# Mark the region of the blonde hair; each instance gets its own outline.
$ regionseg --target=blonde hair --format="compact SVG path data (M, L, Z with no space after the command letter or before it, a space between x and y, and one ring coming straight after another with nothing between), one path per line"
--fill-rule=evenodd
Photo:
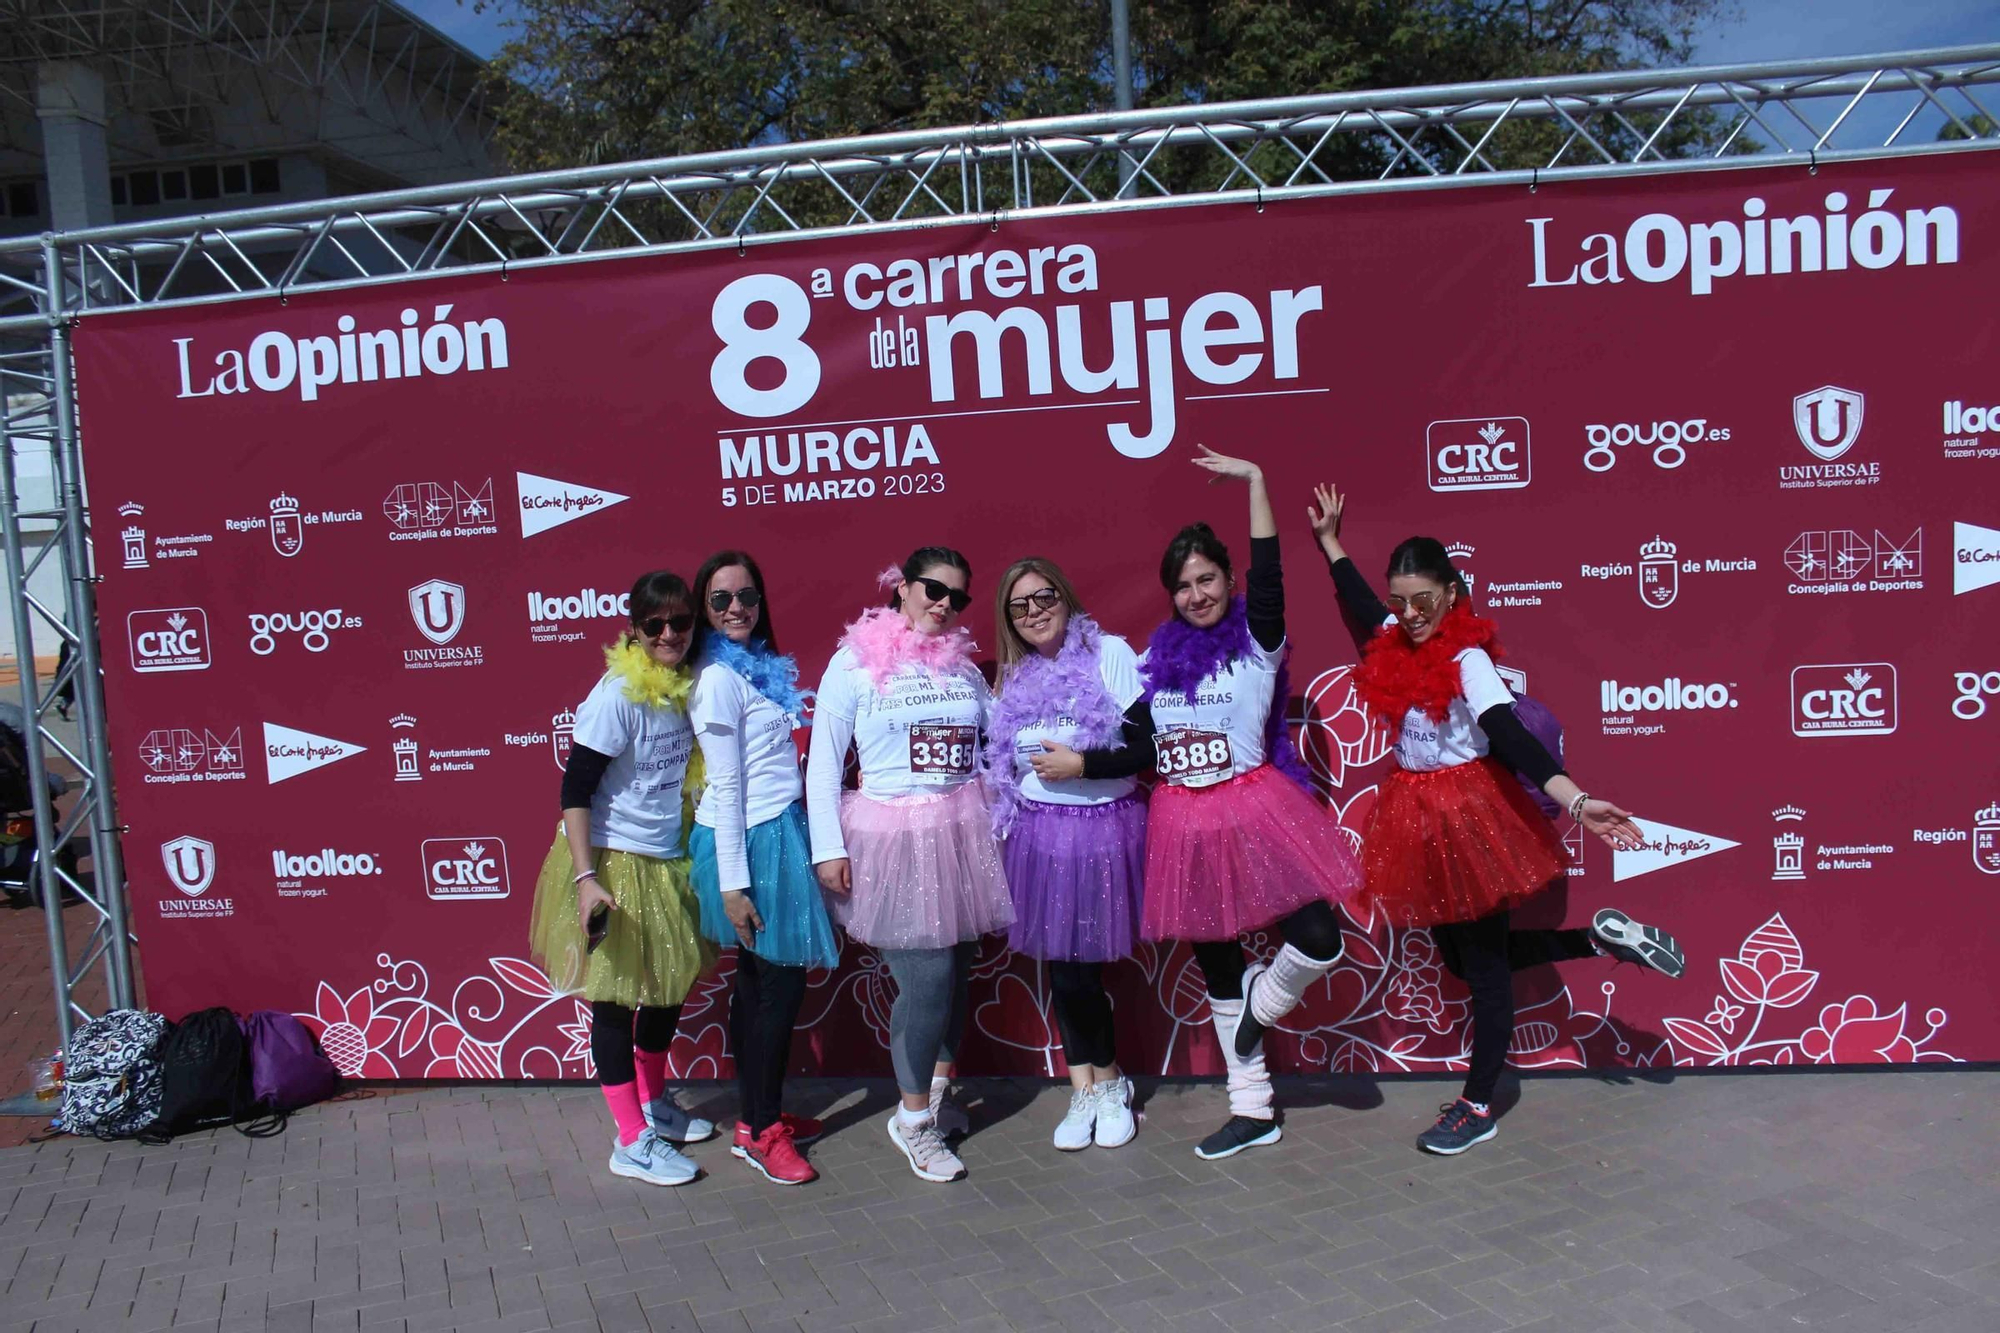
M996 638L999 682L1003 685L1013 665L1035 650L1021 638L1008 611L1008 605L1015 583L1026 573L1038 574L1058 593L1071 616L1084 613L1084 608L1071 583L1056 564L1045 557L1029 556L1016 561L1003 574L996 587Z

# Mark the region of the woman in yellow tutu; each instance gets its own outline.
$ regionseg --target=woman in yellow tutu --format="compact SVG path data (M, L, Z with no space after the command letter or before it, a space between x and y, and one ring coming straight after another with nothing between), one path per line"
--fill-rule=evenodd
M716 961L717 949L703 936L685 848L691 791L699 787L699 759L686 707L694 678L685 661L693 639L694 601L686 581L669 571L641 575L629 593L630 628L605 653L607 671L577 710L573 745L561 786L562 826L538 877L530 941L533 954L559 988L581 992L592 1005L591 1047L601 1089L617 1127L610 1165L611 1173L665 1185L685 1184L700 1175L698 1167L673 1146L712 1137L716 1126L683 1110L665 1083L668 1050L683 1001L699 975Z

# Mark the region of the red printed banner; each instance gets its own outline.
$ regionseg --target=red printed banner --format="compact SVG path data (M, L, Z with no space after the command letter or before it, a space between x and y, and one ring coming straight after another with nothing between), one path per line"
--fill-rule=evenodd
M973 629L992 648L991 579L1024 553L1060 561L1104 624L1138 642L1170 607L1154 573L1166 539L1200 517L1244 551L1244 495L1188 465L1197 441L1264 464L1284 529L1296 740L1334 817L1359 840L1387 757L1348 684L1354 655L1302 517L1315 481L1350 494L1346 539L1372 577L1396 540L1419 531L1445 540L1504 637L1513 678L1558 714L1573 774L1643 818L1646 846L1616 856L1566 822L1568 885L1526 914L1543 925L1613 906L1677 932L1690 960L1681 982L1594 960L1520 976L1520 1066L1808 1064L2000 1059L1987 949L2000 905L2000 393L1990 292L2000 289L2000 187L1982 154L1830 166L1103 214L600 262L84 319L76 338L113 749L134 917L152 1002L172 1016L211 1003L298 1011L352 1075L588 1076L587 1009L524 959L534 875L553 838L573 710L597 677L635 575L741 545L762 561L781 638L815 681L845 621L879 598L874 574L922 543L960 545L975 564ZM1468 1051L1465 993L1425 934L1359 919L1345 959L1271 1038L1279 1067L1344 1071L1460 1069ZM1110 972L1127 1064L1156 1072L1216 1070L1203 984L1184 947L1147 945ZM1051 1074L1063 1068L1042 969L991 939L979 953L967 1070ZM850 943L838 971L814 975L795 1055L801 1069L883 1074L891 979L873 951ZM691 996L672 1062L684 1076L726 1074L728 961ZM926 737L948 768L959 737Z

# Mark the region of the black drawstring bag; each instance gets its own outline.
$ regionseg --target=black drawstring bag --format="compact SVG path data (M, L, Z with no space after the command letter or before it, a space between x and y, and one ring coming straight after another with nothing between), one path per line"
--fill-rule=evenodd
M235 1014L227 1008L215 1007L189 1014L173 1029L161 1052L161 1106L158 1118L137 1136L142 1143L163 1144L182 1134L229 1123L248 1137L271 1137L283 1131L286 1118L281 1114L265 1114L254 1098L248 1047Z

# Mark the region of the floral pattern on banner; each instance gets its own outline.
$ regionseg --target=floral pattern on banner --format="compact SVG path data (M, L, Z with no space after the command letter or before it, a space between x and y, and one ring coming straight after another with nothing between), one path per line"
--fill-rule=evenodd
M1956 1059L1934 1044L1948 1017L1937 1007L1914 1019L1908 1001L1822 990L1822 974L1806 967L1804 947L1781 915L1773 915L1716 964L1721 984L1699 1017L1666 1017L1664 1035L1645 1032L1613 1014L1618 982L1606 978L1582 999L1554 972L1524 973L1510 1063L1521 1068L1944 1062ZM483 970L437 991L424 964L376 955L379 976L320 981L312 1013L299 1014L344 1075L371 1078L594 1078L589 1005L519 957L489 957ZM1447 969L1427 931L1400 929L1347 912L1346 952L1267 1038L1274 1069L1301 1072L1437 1072L1465 1070L1471 1049L1467 991ZM1215 1073L1220 1069L1202 972L1185 945L1141 943L1132 958L1106 968L1129 1064L1165 1073ZM970 1072L1056 1077L1066 1070L1045 967L991 936L981 942L973 967L966 1063ZM810 972L794 1063L835 1072L885 1072L895 983L878 951L846 939L840 968ZM1345 666L1315 677L1295 717L1297 745L1356 848L1376 798L1373 784L1340 795L1350 776L1383 760L1389 742L1366 726L1349 678ZM690 992L668 1057L676 1078L720 1079L733 1075L727 1019L734 951ZM1267 961L1282 942L1273 931L1248 938L1250 953ZM1536 976L1554 985L1536 993Z

